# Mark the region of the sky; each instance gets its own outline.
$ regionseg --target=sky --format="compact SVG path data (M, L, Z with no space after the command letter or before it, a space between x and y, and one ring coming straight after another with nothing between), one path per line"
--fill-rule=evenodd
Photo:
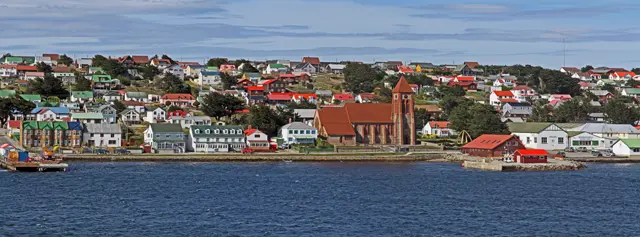
M300 60L304 56L317 56L323 61L335 61L348 60L370 62L378 61L431 62L438 64L460 64L465 61L475 61L487 65L533 64L551 68L587 65L617 67L640 67L640 27L636 24L640 18L640 2L627 0L547 0L527 1L505 0L451 0L447 1L415 0L192 0L1 0L0 5L0 52L18 55L39 55L45 53L64 53L78 58L98 54L113 56L167 54L176 60L201 62L211 57L242 58L252 60L279 59Z

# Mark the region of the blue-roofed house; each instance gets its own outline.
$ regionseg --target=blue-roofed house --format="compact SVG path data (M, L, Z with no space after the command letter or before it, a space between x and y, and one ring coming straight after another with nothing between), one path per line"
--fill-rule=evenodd
M29 116L28 114L28 120L29 118L34 119L34 117L36 121L50 121L69 120L70 116L70 111L68 108L62 107L35 107L31 112Z
M199 85L204 87L206 86L219 85L223 82L221 82L221 77L219 71L207 70L201 70L199 74L199 78L196 81Z

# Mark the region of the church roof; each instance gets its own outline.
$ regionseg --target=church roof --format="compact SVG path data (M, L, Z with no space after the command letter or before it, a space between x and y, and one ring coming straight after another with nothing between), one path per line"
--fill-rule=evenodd
M366 123L364 124L377 123L392 123L392 104L360 103L348 103L341 107L326 107L318 110L318 116L326 132L330 135L352 135L356 133L353 128L353 124Z
M405 76L402 76L392 91L394 93L414 93L414 92L409 84L404 77Z

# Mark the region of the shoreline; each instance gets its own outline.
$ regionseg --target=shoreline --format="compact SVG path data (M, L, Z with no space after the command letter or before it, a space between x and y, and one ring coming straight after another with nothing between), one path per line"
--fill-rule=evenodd
M443 154L398 155L382 154L332 154L328 155L318 154L293 154L279 155L275 154L265 155L245 155L231 154L215 155L211 154L201 155L178 155L174 154L168 155L159 155L156 154L152 155L66 155L62 157L65 162L452 162L443 158Z

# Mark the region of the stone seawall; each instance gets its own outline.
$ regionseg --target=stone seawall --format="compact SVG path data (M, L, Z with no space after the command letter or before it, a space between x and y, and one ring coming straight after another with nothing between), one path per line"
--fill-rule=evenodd
M585 168L585 167L582 163L569 161L555 160L549 160L548 163L530 163L526 164L518 163L508 163L501 161L485 159L481 159L473 161L470 160L464 161L463 166L469 169L475 169L491 171L560 171L581 170Z
M284 161L307 162L447 162L442 159L442 154L399 155L351 155L347 154L341 155L282 155L273 154L265 155L261 154L245 155L239 155L235 154L231 155L164 155L153 154L149 155L66 155L62 157L66 161L91 162L279 162Z

